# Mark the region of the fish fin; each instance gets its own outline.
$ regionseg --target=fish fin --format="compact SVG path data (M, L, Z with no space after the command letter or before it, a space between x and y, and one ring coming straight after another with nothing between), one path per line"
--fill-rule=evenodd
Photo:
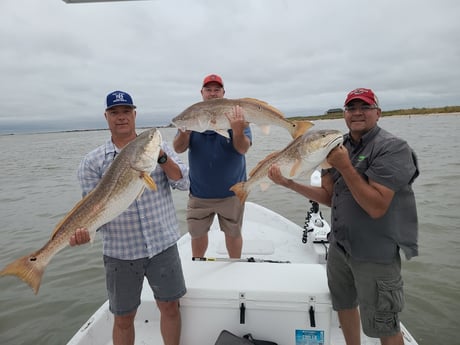
M243 101L255 102L253 101L263 103L265 104L269 104L265 101L254 98L246 97L244 98L239 99Z
M321 163L320 163L319 167L322 169L328 169L332 167L327 161L326 159Z
M76 204L60 221L55 227L51 235L51 239L53 239L66 221L74 214L77 209L79 209L82 204L85 203L88 198L93 194L94 190L94 188L91 192L86 195L79 201Z
M311 176L315 170L316 169L312 169L307 171L306 171L302 173L302 176L305 176L305 178L310 179L311 177Z
M136 197L136 199L139 199L140 197L143 193L145 189L145 186L143 186Z
M270 187L271 183L267 182L262 182L261 181L260 186L261 191L265 191Z
M198 120L198 125L201 130L199 131L202 132L206 130L207 130L210 124L210 122L209 118L206 118L204 121L203 119L199 117Z
M260 127L263 134L265 135L269 135L270 131L270 126L268 125L262 125L258 126Z
M290 179L291 178L298 175L299 171L301 167L302 161L300 159L296 159L296 160L292 167L291 168L289 175Z
M311 128L314 124L313 122L306 120L302 121L293 121L291 122L295 125L291 128L291 135L293 139L295 139L301 136Z
M215 132L224 137L228 139L230 139L230 136L227 130L217 129L216 128Z
M273 157L279 154L281 152L279 151L275 151L267 155L264 159L259 161L256 165L249 173L249 177L253 176L258 169L269 160Z
M144 181L145 184L152 190L157 191L157 186L153 179L149 174L145 172L141 172L140 175L140 176ZM142 190L140 194L144 191Z
M37 294L40 286L42 277L47 263L42 263L38 257L33 254L26 256L20 258L7 265L1 272L0 270L0 276L11 275L17 276L31 287L35 294Z
M278 109L266 102L258 99L252 98L243 98L239 99L239 100L247 102L254 104L261 104L265 107L269 109L273 112L273 116L274 115L281 119L286 119L283 113Z
M245 187L245 182L239 182L235 184L230 188L230 191L233 191L235 194L239 199L242 205L243 204L244 204L247 198L248 194L248 192Z

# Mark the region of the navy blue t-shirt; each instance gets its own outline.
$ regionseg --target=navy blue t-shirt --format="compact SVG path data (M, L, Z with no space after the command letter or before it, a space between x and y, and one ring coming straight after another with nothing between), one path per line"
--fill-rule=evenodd
M188 152L190 185L190 191L193 196L201 198L223 198L235 195L229 188L238 182L246 181L246 164L245 155L240 154L234 149L232 141L232 130L228 130L230 137L229 139L213 131L206 131L202 133L193 131L190 136ZM243 133L252 141L252 134L250 128L248 126Z

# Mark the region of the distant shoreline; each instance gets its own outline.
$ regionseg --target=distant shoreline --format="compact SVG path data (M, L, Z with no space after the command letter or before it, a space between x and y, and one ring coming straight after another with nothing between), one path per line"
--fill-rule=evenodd
M395 116L409 116L432 115L443 115L460 114L460 106L445 106L447 107L431 108L419 108L405 109L386 111L382 111L382 117ZM344 113L340 111L332 113L327 113L322 115L306 116L300 116L288 117L289 120L312 120L335 119L342 118Z
M413 109L390 111L382 111L382 117L397 116L429 116L452 115L460 115L460 106L453 107ZM90 128L88 129L50 130L36 131L28 130L24 131L0 133L0 137L5 136L31 134L64 133L87 132L108 130L108 128ZM343 112L336 112L336 113L320 115L287 117L288 120L312 120L310 121L323 120L339 119L343 118ZM154 127L159 128L173 128L173 124L166 124L168 125L146 126L137 127L137 129L145 129Z

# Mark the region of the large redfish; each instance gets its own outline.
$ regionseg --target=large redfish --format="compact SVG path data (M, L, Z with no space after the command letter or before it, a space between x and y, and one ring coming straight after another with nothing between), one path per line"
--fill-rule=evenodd
M303 173L309 176L313 171L325 161L327 156L331 150L344 142L342 132L335 130L317 130L315 131L310 131L290 142L284 149L272 153L268 155L255 166L249 174L249 179L244 182L240 182L234 185L230 188L238 197L243 204L249 193L255 186L259 185L262 190L266 190L272 182L268 176L268 170L272 164L277 164L280 168L281 172L285 177L294 178Z
M173 125L182 130L190 130L198 132L203 132L207 130L213 130L222 135L228 137L227 130L231 128L227 116L232 114L234 106L239 105L243 109L245 120L249 123L257 124L261 128L263 132L268 133L270 126L274 125L284 128L290 133L293 138L297 138L306 132L309 128L313 126L313 123L307 120L299 121L293 121L286 119L281 111L263 101L252 98L231 99L221 98L218 98L196 103L190 106L172 120Z
M155 128L144 131L121 150L96 187L79 202L67 214L56 226L49 241L40 249L9 264L0 272L0 276L9 275L15 275L31 286L36 295L38 292L42 277L47 265L55 254L69 245L69 240L77 228L84 227L88 229L93 240L97 229L119 215L130 206L133 201L141 194L146 186L156 191L156 185L150 175L156 166L162 139L160 132Z

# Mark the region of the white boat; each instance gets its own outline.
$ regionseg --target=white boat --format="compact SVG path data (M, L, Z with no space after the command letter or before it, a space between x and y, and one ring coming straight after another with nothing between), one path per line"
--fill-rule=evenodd
M214 345L221 331L225 329L239 336L249 333L256 339L269 340L281 345L346 345L338 323L337 313L332 310L327 284L325 265L329 243L326 236L329 231L329 225L323 218L317 204L312 202L312 206L307 214L305 228L301 227L273 211L252 202L246 202L243 229L244 241L242 259L228 259L223 236L216 219L211 227L207 257L201 260L192 260L190 238L188 234L183 235L178 243L188 292L181 300L182 332L180 345ZM97 345L112 344L111 338L113 317L106 301L73 336L67 345ZM142 297L142 302L135 319L136 344L162 345L159 322L159 315L149 286L145 282ZM401 323L405 345L417 345L416 341ZM369 338L362 334L362 345L381 344L378 339Z

